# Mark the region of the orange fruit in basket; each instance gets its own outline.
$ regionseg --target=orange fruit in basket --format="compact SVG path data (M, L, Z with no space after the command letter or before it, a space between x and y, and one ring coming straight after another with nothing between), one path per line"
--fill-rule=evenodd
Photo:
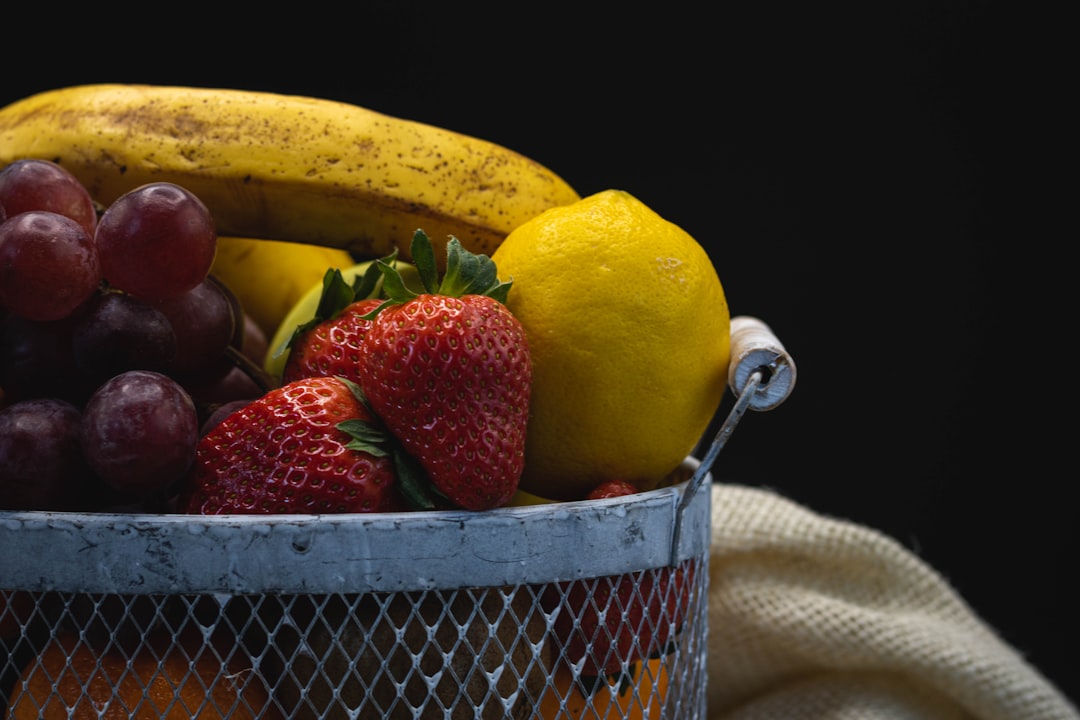
M257 717L280 719L280 715L269 702L267 689L248 663L222 661L228 648L220 647L217 654L193 632L182 641L174 642L170 636L158 635L139 647L130 657L114 645L100 651L81 640L73 633L63 631L49 640L42 650L24 668L21 678L15 682L6 716L8 720L92 720L174 720L196 718L207 720L228 718L246 720ZM145 700L143 687L148 687Z
M592 720L607 718L624 720L642 720L662 717L669 686L669 670L663 658L651 658L643 663L636 663L634 675L629 678L577 678L567 664L560 664L553 673L551 684L547 686L537 705L537 713L532 720Z
M649 490L692 451L720 405L725 389L730 353L730 314L722 284L707 252L689 233L661 216L626 191L606 190L545 212L513 230L491 256L501 280L514 282L506 304L526 329L533 363L533 386L521 488L539 496L565 500L581 499L596 484L616 476Z

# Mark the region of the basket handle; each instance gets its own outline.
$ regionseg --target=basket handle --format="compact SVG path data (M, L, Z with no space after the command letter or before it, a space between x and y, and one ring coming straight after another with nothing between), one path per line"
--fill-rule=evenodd
M735 316L730 320L731 358L728 371L728 383L736 398L735 402L684 490L676 512L672 541L671 565L675 566L685 510L700 488L721 450L747 410L764 411L777 407L790 396L796 382L796 367L794 361L769 326L759 319L751 316Z

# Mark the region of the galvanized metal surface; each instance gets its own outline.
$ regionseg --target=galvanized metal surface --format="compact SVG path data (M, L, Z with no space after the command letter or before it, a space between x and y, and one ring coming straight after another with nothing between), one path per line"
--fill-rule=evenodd
M191 703L192 717L313 718L609 718L636 717L703 720L706 712L707 602L711 479L688 457L674 486L623 498L468 512L324 516L209 517L6 512L0 521L0 712L18 709L20 719L85 704L142 717L166 717L171 703ZM557 640L559 619L579 628L584 607L612 618L629 645L620 667L606 680L581 671L581 659ZM644 647L660 631L672 634L661 648ZM588 657L610 644L602 639Z
M694 488L692 497L684 498L685 484L610 500L502 508L487 512L450 511L311 516L221 516L94 514L31 512L0 512L0 585L11 589L114 593L239 592L358 592L417 590L526 583L538 583L620 573L700 556L708 546L709 496L707 484ZM681 529L676 544L672 533L676 525Z

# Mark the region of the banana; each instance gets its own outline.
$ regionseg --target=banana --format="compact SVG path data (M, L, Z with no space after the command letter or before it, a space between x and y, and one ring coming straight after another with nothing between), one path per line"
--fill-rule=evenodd
M355 264L350 254L343 250L315 245L242 237L219 235L211 272L232 291L245 311L270 338L295 304L312 286L321 285L324 274L331 268L347 268Z
M551 207L573 203L581 196L564 180L540 163L495 143L423 123L390 116L354 105L324 99L247 90L127 84L88 84L43 91L0 108L0 166L27 156L53 160L72 171L103 206L142 183L166 181L182 185L200 197L211 211L220 234L317 244L346 250L359 259L384 257L397 247L401 259L410 260L409 246L415 229L422 228L440 245L452 234L470 251L489 255L515 227ZM446 257L440 246L436 247L436 259Z

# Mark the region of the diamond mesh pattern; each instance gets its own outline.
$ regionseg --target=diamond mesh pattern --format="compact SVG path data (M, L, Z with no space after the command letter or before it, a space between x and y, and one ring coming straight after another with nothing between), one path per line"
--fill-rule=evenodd
M384 593L304 595L121 595L0 589L0 712L9 718L326 718L674 718L688 720L704 717L707 558L694 558L677 566L561 583Z

